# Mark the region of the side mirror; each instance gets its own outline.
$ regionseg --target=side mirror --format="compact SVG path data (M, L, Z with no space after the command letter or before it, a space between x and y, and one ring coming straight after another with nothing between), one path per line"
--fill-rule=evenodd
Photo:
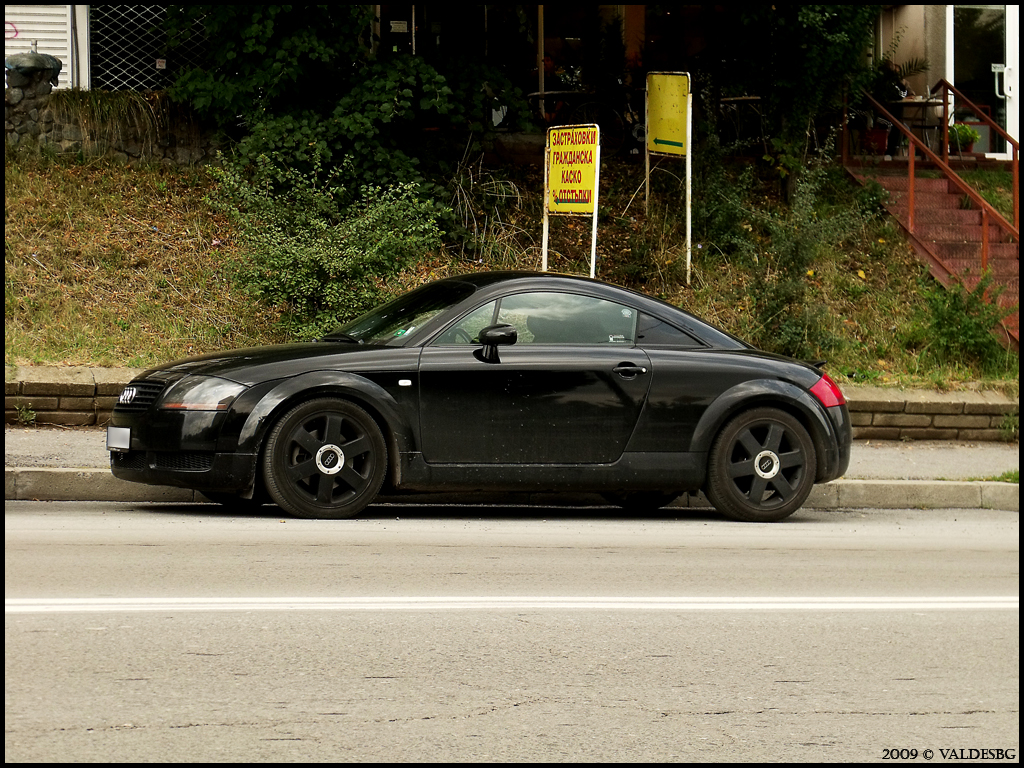
M515 326L504 324L498 324L486 327L479 332L478 338L482 348L474 351L474 355L481 361L489 363L500 363L497 346L504 346L516 344L518 336Z

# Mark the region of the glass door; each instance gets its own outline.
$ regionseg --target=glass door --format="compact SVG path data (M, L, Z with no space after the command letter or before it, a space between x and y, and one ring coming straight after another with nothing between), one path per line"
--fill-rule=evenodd
M1017 32L1006 32L1019 29L1019 6L991 5L957 5L951 7L952 45L952 77L947 77L960 91L1014 138L1019 138L1019 104L1017 97L1019 38ZM955 121L965 123L976 129L981 137L975 144L973 151L997 157L1009 157L1005 140L986 125L970 110L957 105L954 115Z

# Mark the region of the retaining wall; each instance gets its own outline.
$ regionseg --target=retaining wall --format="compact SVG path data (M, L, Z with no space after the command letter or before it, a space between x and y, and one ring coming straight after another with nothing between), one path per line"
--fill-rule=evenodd
M1019 415L1019 401L994 391L963 391L944 393L846 385L843 389L847 398L856 439L902 440L950 440L993 441L1016 439L1016 420ZM70 367L23 366L5 368L5 422L9 424L23 422L32 414L33 423L72 426L101 426L106 424L122 388L143 369Z

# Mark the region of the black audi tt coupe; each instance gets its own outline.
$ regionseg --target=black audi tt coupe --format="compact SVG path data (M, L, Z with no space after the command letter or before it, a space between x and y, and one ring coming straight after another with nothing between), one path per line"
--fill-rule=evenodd
M644 295L590 279L545 273L498 272L470 274L427 283L315 341L207 354L146 371L123 390L107 431L113 475L128 481L190 488L222 503L275 503L289 513L304 518L342 518L355 516L382 491L595 491L627 509L657 508L686 491L702 490L718 511L740 521L775 521L789 516L804 503L813 485L841 477L850 462L851 428L844 395L816 366L759 351L676 307Z

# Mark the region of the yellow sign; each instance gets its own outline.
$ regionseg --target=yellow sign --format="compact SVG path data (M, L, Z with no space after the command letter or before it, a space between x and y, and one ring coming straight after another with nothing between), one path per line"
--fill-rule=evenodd
M597 125L580 125L549 128L547 136L547 191L546 212L558 214L593 214L596 210L599 157L599 129Z
M647 77L647 150L652 153L686 156L688 148L687 134L688 128L688 103L690 96L690 82L689 75L685 73L649 73Z

